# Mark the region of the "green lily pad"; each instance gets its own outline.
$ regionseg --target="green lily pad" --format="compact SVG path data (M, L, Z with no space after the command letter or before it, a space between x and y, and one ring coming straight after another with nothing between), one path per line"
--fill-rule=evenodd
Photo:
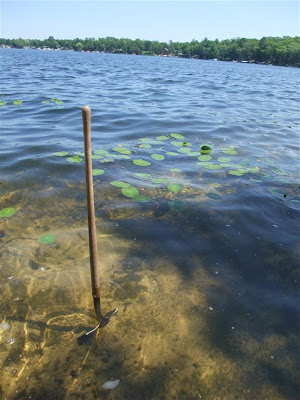
M174 152L166 152L166 155L174 156L178 156L181 154Z
M169 135L175 139L181 140L185 138L184 136L179 134L173 133L172 133Z
M68 154L70 153L64 151L53 153L52 154L52 155L60 157L66 156L70 155Z
M208 161L212 159L212 157L208 155L202 155L198 157L199 161Z
M171 202L170 203L170 207L171 207L176 210L178 211L182 211L185 207L185 205L183 201L177 199Z
M217 160L222 163L228 163L232 160L230 158L224 157L219 157Z
M94 176L98 176L103 174L104 172L104 170L100 169L92 169L92 175Z
M188 142L177 141L171 141L171 144L177 147L183 147L185 142L186 143ZM186 145L187 147L187 144Z
M225 154L231 155L235 155L239 153L235 150L234 146L230 146L226 148L221 149L223 150L221 151Z
M6 101L0 101L0 106L4 106L8 103Z
M39 238L39 242L43 244L52 244L56 242L56 240L55 236L51 235L52 234L48 234L46 235L40 236Z
M169 137L167 136L160 136L156 137L157 140L161 140L164 141L169 139Z
M147 166L151 165L151 163L147 161L140 159L135 159L137 160L133 160L133 163L138 166Z
M63 101L58 100L56 101L55 102L56 105L60 105L64 103Z
M117 154L119 155L115 155L114 158L116 159L120 159L122 160L127 159L131 159L131 156L123 154Z
M213 170L222 169L222 166L221 165L213 164L209 164L211 165L206 165L205 168L208 169Z
M127 149L119 147L114 148L112 150L116 152L118 152L122 154L131 154L131 151Z
M133 199L139 196L139 190L137 188L130 186L128 187L123 187L122 190L122 194L125 196L129 198L133 198Z
M241 176L245 174L244 173L238 170L230 170L228 173L231 175L237 176Z
M110 184L116 187L120 187L123 188L127 187L131 187L131 185L130 184L123 181L113 181L111 182L110 183Z
M0 211L0 215L1 219L2 217L6 217L6 218L10 217L15 214L16 210L14 208L8 207L9 208L4 208L1 210Z
M220 163L220 167L221 166L225 168L235 168L235 165L230 163Z
M140 173L135 173L136 176L142 179L150 180L148 179L152 177L150 174Z
M103 159L103 156L101 155L95 155L95 154L90 157L94 160L98 160Z
M167 178L159 178L152 180L152 183L157 184L165 184L169 181L168 180Z
M200 161L202 162L198 162L197 165L205 166L212 165L214 165L209 161Z
M60 100L56 98L54 98L50 101L55 102Z
M80 157L76 155L77 156L73 156L66 159L68 162L73 163L80 163L83 159Z
M179 153L190 153L191 151L192 150L186 147L182 148L180 148L180 149L176 151Z
M169 191L174 193L178 193L179 192L183 189L183 185L175 183L171 183L167 186Z
M139 138L138 140L141 142L146 143L150 143L148 142L152 143L153 141L153 139L147 138Z
M159 161L161 161L165 159L165 157L163 155L159 154L151 154L151 157L156 160Z
M212 199L218 200L222 199L222 195L221 197L219 194L212 192L208 193L207 192L206 196Z
M150 196L143 195L139 195L135 197L134 196L134 200L138 202L147 202L152 200Z
M50 100L46 100L42 101L42 103L46 104L50 103Z
M16 100L12 102L14 103L12 104L17 105L21 105L22 104L22 100Z
M208 145L202 145L200 149L200 153L203 154L210 154L212 151L211 147Z
M191 152L187 152L186 155L189 156L193 156L194 157L199 156L199 152L195 152L189 151Z
M84 154L86 153L77 151L75 152L73 153L80 156L83 157L86 155Z
M99 155L105 156L109 155L109 152L106 150L99 149L97 150L96 151L95 149L94 154Z
M148 149L153 147L149 144L146 143L144 144L139 145L140 148L148 148Z

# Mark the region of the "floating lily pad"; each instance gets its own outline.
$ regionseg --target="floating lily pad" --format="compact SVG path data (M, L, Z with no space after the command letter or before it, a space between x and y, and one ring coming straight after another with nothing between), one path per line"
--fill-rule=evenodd
M0 101L0 106L4 106L8 103L6 101Z
M134 196L134 200L138 202L147 202L152 200L150 196L143 195L139 195L135 197Z
M116 152L118 152L122 154L131 154L131 151L125 148L118 147L111 149Z
M95 149L94 154L99 155L105 156L109 155L109 152L106 150L99 149L97 150L96 151Z
M83 157L86 155L84 154L86 153L77 151L75 152L73 153L75 154Z
M212 199L218 200L222 199L222 195L221 197L219 194L212 192L208 193L207 192L206 196Z
M199 161L208 161L212 159L212 157L208 155L202 155L198 157Z
M110 183L110 184L116 187L120 187L123 188L132 186L130 184L123 181L113 181L111 182Z
M133 163L138 166L147 166L151 165L151 163L141 159L135 159L137 160L133 160Z
M171 141L171 144L177 147L183 147L183 143L187 143L186 142L178 141Z
M50 103L50 100L46 100L42 101L42 103L46 104Z
M186 147L182 148L176 151L179 153L190 153L191 151L192 150Z
M146 143L144 144L139 145L140 148L151 148L153 147L149 144Z
M230 170L228 173L231 175L238 176L242 176L244 173L238 170Z
M12 102L14 103L12 104L17 105L21 105L22 104L22 100L16 100Z
M168 180L167 178L159 178L152 180L152 183L157 184L165 184L169 181Z
M163 155L159 154L151 154L151 157L156 160L159 161L161 161L165 159L165 157Z
M191 152L187 152L186 155L189 156L193 156L194 157L199 156L199 152L195 152L189 151ZM189 150L188 148L187 150Z
M220 166L227 168L235 168L235 165L230 163L220 163Z
M205 166L210 165L214 165L209 161L200 161L202 162L198 162L197 165Z
M222 163L227 163L231 161L231 159L226 157L219 157L217 160Z
M208 169L213 170L222 169L222 166L217 164L209 164L211 165L206 165L205 168Z
M157 140L161 140L164 141L169 139L169 137L167 136L160 136L156 137Z
M104 170L100 169L92 169L92 175L94 176L98 176L103 174L104 172Z
M90 157L94 160L98 160L103 159L103 156L101 155L95 155L95 154Z
M58 100L56 101L55 102L56 105L60 105L64 103L63 101Z
M122 159L120 160L125 159L131 159L131 156L123 154L119 154L114 156L116 160L117 159Z
M39 238L39 242L43 244L52 244L56 242L56 240L55 236L51 235L52 234L48 234L46 235L40 236Z
M176 210L178 211L182 211L185 207L185 205L183 201L177 199L171 202L170 203L170 207L171 207Z
M70 153L64 151L53 153L52 154L52 155L60 157L66 156L70 155L68 154Z
M80 163L83 159L80 157L76 155L77 156L73 156L66 159L68 162L73 163Z
M171 183L167 186L169 191L174 193L178 193L179 192L183 189L183 185L175 183Z
M223 148L222 151L225 155L226 154L231 155L235 155L239 153L235 150L234 146L229 146L231 147Z
M181 154L174 152L166 152L166 155L174 156L178 156Z
M123 187L122 190L122 194L127 197L130 198L137 198L135 197L139 196L139 190L137 188L130 186L128 187Z
M181 140L185 138L184 136L179 134L173 133L172 133L169 135L175 139Z
M14 208L8 207L9 208L4 208L1 210L0 211L0 215L1 219L2 217L6 217L6 218L10 217L15 214L16 210Z
M153 139L147 138L139 138L138 140L141 142L146 143L153 142Z
M200 149L200 153L203 154L210 154L212 151L211 147L208 145L202 145Z
M150 174L140 173L135 173L136 176L142 179L147 179L147 180L152 177Z

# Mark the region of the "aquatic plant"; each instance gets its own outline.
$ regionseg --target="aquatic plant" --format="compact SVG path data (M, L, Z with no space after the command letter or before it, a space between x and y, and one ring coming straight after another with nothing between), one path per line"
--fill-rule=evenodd
M47 235L40 236L38 240L39 240L40 243L50 245L48 244L53 244L57 241L56 240L55 236L54 236L50 234L45 234Z
M0 209L0 215L1 219L2 217L6 217L6 218L10 217L14 215L16 211L15 208L9 207L5 208L4 207L1 211Z

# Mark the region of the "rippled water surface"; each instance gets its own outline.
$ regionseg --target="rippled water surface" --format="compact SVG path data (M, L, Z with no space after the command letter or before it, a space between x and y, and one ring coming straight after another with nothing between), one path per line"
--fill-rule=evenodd
M0 98L1 137L0 324L0 392L3 399L231 399L297 399L299 394L299 220L299 69L184 59L86 53L1 49L2 83ZM116 307L120 311L93 341L79 347L76 338L95 325L90 282L81 107L86 104L92 108L92 133L95 203L102 290L102 308L104 313ZM112 378L121 382L112 391L101 386ZM199 151L204 144L213 150L204 154Z

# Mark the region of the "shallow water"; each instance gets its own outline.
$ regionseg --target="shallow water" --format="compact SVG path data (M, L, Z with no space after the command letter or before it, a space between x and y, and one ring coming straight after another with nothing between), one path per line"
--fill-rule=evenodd
M296 399L299 392L299 242L299 101L298 97L299 69L193 60L86 53L0 49L3 83L0 99L1 127L1 208L15 208L15 215L1 218L0 247L1 256L0 285L2 302L0 308L0 392L3 399L239 399ZM102 279L102 307L104 313L117 306L119 312L91 343L78 347L76 338L95 325L90 286L87 223L83 161L75 163L67 159L83 151L81 108L85 103L92 107L92 144L94 150L106 150L109 154L94 154L93 167L105 171L94 178L99 255ZM139 190L140 196L131 198L110 182L121 180ZM201 157L200 148L204 143L212 147L211 159ZM121 382L113 391L101 386L111 378ZM145 167L132 164L137 158L152 163ZM45 245L38 239L50 234L53 242ZM165 157L162 161L151 158L152 153ZM58 152L68 152L67 156L52 155ZM183 135L184 139L172 137L173 133ZM14 100L23 100L21 105L13 105ZM125 147L130 154L119 153Z

